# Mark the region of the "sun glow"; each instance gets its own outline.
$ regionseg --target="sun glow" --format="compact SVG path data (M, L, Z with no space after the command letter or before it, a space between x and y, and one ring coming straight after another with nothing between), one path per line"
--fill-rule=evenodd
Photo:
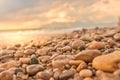
M61 18L63 18L67 15L66 14L65 12L61 12L57 15Z

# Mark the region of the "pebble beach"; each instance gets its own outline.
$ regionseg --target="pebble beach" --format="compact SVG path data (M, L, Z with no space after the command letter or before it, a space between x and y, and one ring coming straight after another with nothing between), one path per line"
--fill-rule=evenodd
M0 80L120 80L120 28L116 27L109 27L103 28L95 27L97 28L86 29L84 28L79 30L75 30L71 32L61 33L60 34L56 33L47 35L42 35L42 37L41 38L39 35L35 35L39 37L36 38L34 37L30 37L31 40L26 43L19 43L20 41L16 44L12 45L1 46L0 53ZM1 43L0 44L1 44L3 40L1 39L0 38Z

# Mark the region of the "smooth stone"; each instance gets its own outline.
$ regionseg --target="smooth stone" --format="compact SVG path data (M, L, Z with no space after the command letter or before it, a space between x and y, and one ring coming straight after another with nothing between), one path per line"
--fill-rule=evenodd
M62 73L61 74L59 77L60 80L66 80L74 75L76 73L72 70L68 70Z
M41 48L43 49L39 49L35 52L39 55L42 56L47 54L49 50L49 48Z
M114 36L114 34L118 31L114 30L107 30L105 34L103 35L106 37L110 37Z
M82 79L85 80L95 80L89 77L87 78Z
M59 68L64 66L69 63L69 61L73 59L73 56L71 55L60 55L56 57L52 60L52 66L55 68Z
M76 69L77 73L78 72L83 69L86 69L87 67L87 65L84 61L80 63Z
M49 73L45 72L38 72L36 75L37 80L38 79L49 80L51 76Z
M108 73L101 71L98 70L96 73L97 80L120 80L120 76L112 74L113 73Z
M28 55L36 53L35 52L35 50L33 49L27 49L23 52Z
M74 76L74 80L84 80L80 77L79 73L75 73Z
M35 54L32 54L30 60L30 64L39 64L39 61Z
M14 50L0 50L0 57L5 55L9 55L14 53Z
M24 51L22 50L18 50L20 51L16 51L16 53L14 55L15 58L19 58L24 56Z
M55 80L59 80L59 75L60 75L62 71L59 69L57 69L54 73L54 75L53 75L55 79Z
M8 69L13 67L17 67L21 64L15 61L10 61L5 63L0 64L0 68L4 68Z
M85 50L81 52L79 52L79 53L75 55L75 59L78 60L82 60L88 62L92 61L94 58L101 55L101 52L98 50Z
M4 71L0 73L0 80L13 80L13 74L11 72L7 71Z
M105 43L104 42L92 41L91 43L87 44L87 49L101 49L105 48Z
M99 56L95 58L94 59L92 63L92 66L97 69L100 70L109 72L113 72L118 69L120 69L120 62L119 64L120 60L120 51L115 51L115 52L104 55Z
M116 41L120 40L120 33L118 33L113 36L113 37Z
M64 52L69 51L70 51L73 49L69 46L66 46L60 49Z
M120 69L119 69L113 72L115 73L112 74L120 76Z
M83 35L85 36L81 36L80 39L84 41L89 41L90 42L94 40L88 35Z
M79 72L80 77L84 78L89 77L91 77L93 74L91 70L87 69L84 69Z
M69 44L70 41L69 40L65 40L64 41L63 40L61 44L63 45L65 45Z
M85 42L81 40L77 39L78 40L73 41L71 46L72 46L73 49L80 49L85 47Z
M43 66L39 65L35 64L37 65L31 65L27 66L26 70L29 75L35 75L37 72L42 71L45 69Z
M23 64L29 64L30 62L30 58L20 58L19 61Z
M40 56L39 59L41 62L45 63L49 61L50 60L50 56L46 56L48 55L44 56Z
M95 40L99 40L103 39L103 36L101 35L94 35L93 38Z

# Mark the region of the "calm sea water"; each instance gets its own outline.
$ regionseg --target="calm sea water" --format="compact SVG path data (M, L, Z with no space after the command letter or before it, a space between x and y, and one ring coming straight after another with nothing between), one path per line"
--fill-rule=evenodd
M57 29L53 30L55 29L51 30L47 29L48 30L36 30L22 31L7 32L0 32L0 46L7 45L9 45L19 43L28 42L32 40L38 41L36 40L38 40L42 42L46 41L47 40L53 35L59 36L57 35L59 34L69 32L71 32L75 30L80 30L81 28L82 27L78 27L76 28L72 28L62 29L58 30L60 29L55 30ZM85 27L83 28L87 28L89 27ZM92 28L94 27L90 27L88 28Z

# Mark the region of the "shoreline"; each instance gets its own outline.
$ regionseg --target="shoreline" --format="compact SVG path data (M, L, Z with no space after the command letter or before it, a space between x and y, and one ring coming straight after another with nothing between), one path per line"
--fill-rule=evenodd
M46 35L41 35L43 36L37 35L32 34L34 35L28 34L32 37L24 36L24 38L23 39L23 35L18 37L18 34L14 34L15 36L11 40L15 40L25 39L26 42L26 39L35 39L35 35L37 40L29 41L26 43L18 44L2 47L0 50L0 80L19 80L17 79L26 80L107 80L105 79L111 80L109 79L116 80L120 80L120 28L115 27L113 28L100 28L96 27L98 28L86 29L76 30L71 32L51 35L52 34ZM10 42L11 35L6 35L6 39ZM42 38L43 40L42 44L41 42ZM37 37L39 36L40 38Z
M73 32L74 31L78 31L84 29L94 29L98 27L89 27L81 28L79 27L77 28L64 29L60 30L34 30L22 31L8 32L0 32L0 37L2 37L0 40L1 43L0 44L0 46L7 46L16 44L25 43L32 41L32 40L34 41L38 40L37 41L40 39L42 43L50 38L50 37L57 36L64 34L68 34ZM107 27L100 27L103 28L109 28ZM113 27L108 27L111 28L115 28Z

